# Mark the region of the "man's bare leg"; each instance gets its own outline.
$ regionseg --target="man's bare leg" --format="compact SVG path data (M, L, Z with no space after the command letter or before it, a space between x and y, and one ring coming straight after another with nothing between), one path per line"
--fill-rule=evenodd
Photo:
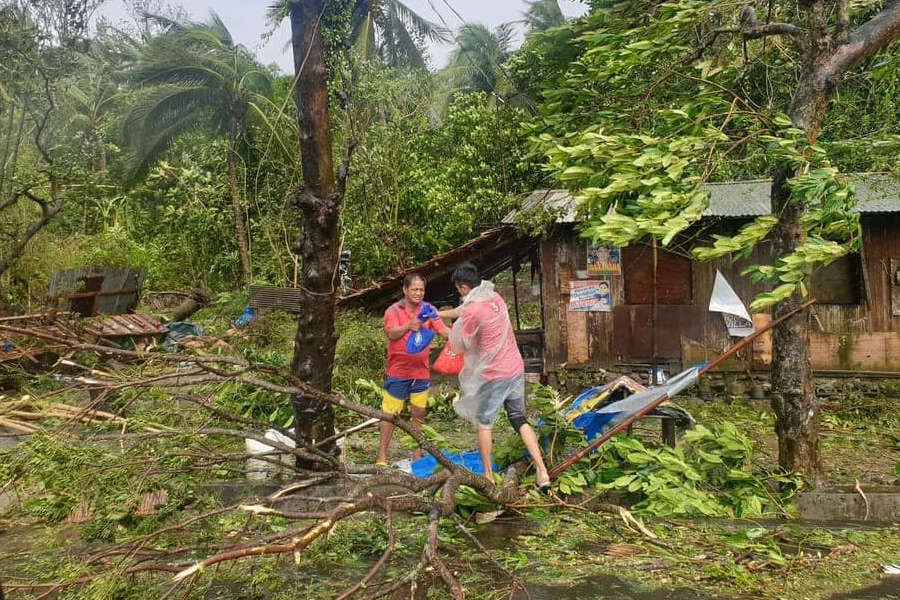
M479 425L477 432L479 452L481 457L485 477L493 483L492 464L492 428Z
M540 447L534 431L530 425L526 423L520 427L519 432L525 446L532 458L534 462L536 470L536 482L539 487L549 482L549 475L545 465Z
M383 464L387 463L388 457L388 451L395 426L391 423L386 421L381 421L379 425L380 435L379 447L376 460L376 464Z

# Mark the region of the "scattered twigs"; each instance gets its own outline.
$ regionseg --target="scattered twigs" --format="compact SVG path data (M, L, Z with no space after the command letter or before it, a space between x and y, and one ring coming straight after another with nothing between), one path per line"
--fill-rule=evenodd
M270 447L271 451L251 457L279 464L278 456L293 456L323 469L317 473L286 465L305 479L286 486L254 504L240 504L212 510L94 554L87 560L99 573L72 582L41 584L35 588L51 594L67 586L87 582L106 574L161 570L174 573L173 584L166 594L174 598L211 567L251 557L290 554L297 556L348 517L366 512L386 513L389 541L379 560L359 582L340 593L343 600L369 589L368 598L384 597L408 585L414 590L422 568L437 573L455 598L463 598L465 592L439 554L438 535L441 519L454 513L456 492L462 484L474 488L492 502L509 507L520 496L518 469L509 469L501 486L450 462L432 443L404 419L309 386L286 371L270 365L253 363L237 356L204 356L146 353L88 343L58 334L0 324L0 332L28 335L63 345L67 349L92 351L111 358L143 360L145 367L160 367L134 382L115 373L93 370L74 382L100 393L87 408L60 403L14 401L0 406L0 419L20 419L19 412L29 417L20 426L31 431L33 421L53 415L72 423L101 421L123 426L119 433L94 433L60 432L73 438L123 440L191 436L195 446L166 453L167 458L188 458L189 464L177 467L183 472L200 469L226 469L251 455L233 451L233 445L217 447L226 438L250 439ZM201 383L246 385L291 397L301 396L343 407L367 419L314 445L297 439L291 432L283 432L296 446L270 439L257 430L271 425L228 413L214 406L210 398L191 393L175 395L195 404L209 415L209 421L181 430L161 427L140 433L124 431L129 420L98 408L108 392L133 387L189 388ZM322 446L381 421L389 421L411 436L445 468L437 474L421 479L406 473L360 465L346 465L321 450ZM394 516L399 512L427 515L427 538L419 566L397 581L374 582L392 557L395 545ZM237 510L248 514L247 526L240 534L240 543L224 540L174 548L159 545L159 537L188 530L199 521ZM355 483L340 495L308 497L297 492L349 473L366 473L371 476ZM273 534L244 536L254 515L275 516L296 521L297 525ZM155 458L133 457L128 466L142 465L141 479L167 472ZM192 565L182 563L186 556L206 556ZM215 425L223 422L248 426L244 428ZM289 497L295 501L289 506L282 502Z
M46 598L63 589L74 586L89 583L101 577L109 575L111 572L103 572L64 582L42 583L12 583L8 582L4 583L4 589L9 591L16 590L46 590L42 595L35 598ZM177 566L162 564L139 564L124 569L118 572L124 575L130 575L147 572L163 572L176 573L181 569Z
M345 600L360 590L365 588L374 576L380 571L390 558L394 550L395 538L391 505L388 503L385 510L386 514L386 525L388 537L387 547L379 559L359 582L345 590L336 597L335 600Z
M379 423L381 419L375 418L371 418L357 425L356 425L334 435L324 439L316 444L317 447L324 447L337 440L359 431L366 429Z

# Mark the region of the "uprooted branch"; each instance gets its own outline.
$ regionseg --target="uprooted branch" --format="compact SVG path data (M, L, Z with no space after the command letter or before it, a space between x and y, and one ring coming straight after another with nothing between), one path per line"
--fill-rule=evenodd
M121 374L93 368L86 376L74 377L75 384L101 394L114 390L155 387L171 391L174 397L187 400L208 416L197 426L134 432L134 423L119 415L103 412L92 404L89 415L105 415L109 422L122 423L121 431L86 434L71 430L83 420L69 419L64 427L55 427L54 432L73 438L142 441L190 436L201 448L168 450L165 456L129 459L127 465L142 469L145 475L170 473L173 467L153 464L157 461L180 459L190 462L173 468L188 472L215 469L228 471L224 464L247 460L252 455L227 449L226 445L214 448L202 440L246 438L267 445L272 451L251 458L286 466L295 476L305 477L260 500L209 510L123 543L93 553L88 563L99 572L80 578L75 584L84 584L111 572L130 573L164 571L176 573L171 591L194 580L215 565L255 557L290 554L296 557L346 519L366 512L387 515L389 542L380 559L359 582L343 591L340 598L349 598L366 589L375 597L427 572L438 574L455 598L463 598L463 589L439 554L438 533L442 518L452 515L456 508L456 491L463 485L474 489L496 505L511 505L520 497L517 468L511 466L501 487L449 461L439 449L405 419L308 386L290 373L271 365L254 363L239 356L208 356L138 352L94 344L56 334L0 324L0 332L38 337L73 350L86 350L115 359L141 362L141 378L130 380ZM320 444L305 444L285 429L278 429L297 446L276 441L254 430L269 424L229 413L201 394L184 389L212 383L242 384L290 397L301 394L369 418L390 422L409 435L445 468L427 479L368 465L346 464L321 451ZM178 547L164 545L173 533L187 534L196 524L231 513L252 519L276 517L297 523L278 532ZM423 516L427 521L426 538L421 555L421 564L400 581L373 582L392 558L394 534L391 515L401 513ZM344 486L338 495L311 496L305 490L337 478ZM73 583L15 583L17 589L41 589L48 596ZM293 456L317 467L318 471L305 470L283 462L281 456ZM367 478L347 479L365 474ZM193 559L199 553L206 558Z

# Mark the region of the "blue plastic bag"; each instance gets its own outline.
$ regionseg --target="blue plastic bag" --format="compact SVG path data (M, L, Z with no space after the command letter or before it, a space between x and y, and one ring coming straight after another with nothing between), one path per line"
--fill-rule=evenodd
M445 450L441 453L448 458L453 463L462 466L476 474L484 474L483 463L482 465L480 454L477 450L466 451L457 453L451 453ZM425 478L435 473L438 469L439 464L435 458L429 454L411 463L411 470L413 475L419 478ZM492 462L492 469L495 473L499 468L496 462Z
M242 327L246 325L256 318L256 314L254 308L248 305L241 315L238 316L234 323L238 327Z
M422 306L417 316L418 319L423 323L429 321L427 320L435 319L439 317L438 313L436 309L432 304L425 302Z
M406 352L410 354L418 354L428 347L435 335L435 331L430 329L420 328L419 330L411 333L407 340ZM433 319L438 318L438 313L434 306L429 303L424 302L416 318L423 323Z
M407 340L406 349L408 354L418 354L427 348L435 336L435 331L430 329L421 328L417 331L411 332Z

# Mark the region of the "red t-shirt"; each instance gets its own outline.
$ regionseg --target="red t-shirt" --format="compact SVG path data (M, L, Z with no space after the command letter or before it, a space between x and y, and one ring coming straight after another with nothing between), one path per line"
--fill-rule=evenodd
M406 348L408 337L413 332L408 332L397 340L388 340L386 376L413 379L430 379L430 371L429 362L430 346L417 354L408 354ZM385 332L391 329L405 325L416 318L420 307L413 312L407 306L405 301L401 300L390 306L384 313L384 326ZM446 337L448 333L447 326L439 318L422 324L423 328L432 329Z

